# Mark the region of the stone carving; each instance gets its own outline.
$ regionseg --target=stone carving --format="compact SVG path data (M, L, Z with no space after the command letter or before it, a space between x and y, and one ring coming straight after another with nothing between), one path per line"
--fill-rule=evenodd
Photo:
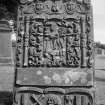
M58 95L50 94L49 96L48 94L46 101L46 105L61 105L62 102L61 101L60 97Z
M36 95L34 94L30 94L29 98L32 104L38 105L42 105L40 101Z
M25 0L21 1L22 5L20 9L21 13L19 17L20 21L19 28L20 28L19 33L23 33L23 35L19 34L18 37L17 44L18 42L17 51L17 64L18 66L35 67L88 67L92 67L93 57L92 43L91 30L91 16L90 11L89 13L91 6L89 9L90 2L86 2L85 0L80 2L80 1L71 0L69 1L65 0L57 1L46 0L30 1L23 1ZM23 6L27 4L29 5L25 6ZM26 14L30 14L29 16ZM41 14L43 14L43 18L42 16ZM74 14L77 13L77 15Z
M19 95L15 96L16 99L15 104L24 105L34 105L32 104L39 105L64 105L62 104L67 105L75 105L79 104L79 105L83 104L84 105L84 104L89 105L87 104L91 105L93 100L90 99L92 98L87 97L89 96L78 94L62 95L58 94L58 95L52 93L50 94L40 94L40 95L36 93L19 93Z
M51 94L46 95L48 94L44 94L40 95L36 93L37 94L33 93L21 93L15 96L15 104L24 105L34 105L32 104L39 105L62 105L62 98L64 98L59 95Z
M77 23L74 21L66 21L70 19L62 20L57 18L55 22L55 19L48 20L41 22L40 22L41 20L40 19L36 19L35 22L34 20L30 26L30 30L29 45L28 45L29 47L28 52L29 56L28 61L29 59L29 66L56 66L79 66L80 56L79 57L80 43L80 31L81 31L79 23ZM67 58L66 56L67 53Z
M70 96L68 95L64 97L64 104L67 105L74 105L74 102L76 102L76 96L71 96L73 95Z
M45 25L46 23L45 27L44 42L44 53L45 59L46 57L48 61L48 59L51 60L46 62L50 63L49 67L51 65L55 66L59 66L63 64L62 63L66 62L64 61L65 57L65 51L64 53L65 49L65 35L64 38L61 34L61 37L58 32L59 26L56 24L58 23L56 23L52 21L53 22L46 22Z
M44 12L44 4L42 3L37 3L36 2L35 7L34 9L35 13L40 14Z
M20 0L20 3L24 4L28 2L28 0Z

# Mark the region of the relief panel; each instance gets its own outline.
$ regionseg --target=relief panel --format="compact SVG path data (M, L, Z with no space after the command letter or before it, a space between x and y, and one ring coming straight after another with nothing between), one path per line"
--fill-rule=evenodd
M17 41L16 62L16 68L17 72L16 84L33 85L38 85L63 86L88 86L93 85L93 68L94 60L93 47L92 16L91 5L89 0L38 0L24 1L25 0L21 1L18 10L18 32ZM86 71L86 75L90 75L85 79L81 80L82 77L77 79L76 81L72 83L70 79L71 78L67 79L67 84L66 81L66 77L64 81L63 75L67 72L73 74L70 72L75 71L76 68L76 73L72 72L75 74L79 72L81 75L80 71L85 73ZM38 78L37 71L40 69L42 73L43 71L48 77L53 75L57 71L58 75L61 75L57 82L55 81L51 82L50 79L46 77L44 79L40 78L39 80L35 79ZM47 83L43 80L45 79L46 81L46 79L52 83L49 84L45 84ZM57 83L58 81L62 82L58 85ZM24 73L24 75L26 80L25 82L23 76ZM34 77L30 79L29 77ZM28 72L31 71L31 73Z

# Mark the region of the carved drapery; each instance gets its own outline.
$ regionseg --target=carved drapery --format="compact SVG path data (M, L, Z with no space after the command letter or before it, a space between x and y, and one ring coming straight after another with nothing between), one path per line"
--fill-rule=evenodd
M26 76L30 73L26 72L23 73L27 74L24 78L19 75L19 68L25 69L26 70L31 69L30 71L36 70L35 71L36 78L38 76L36 71L43 71L42 68L46 71L44 75L49 77L47 72L50 72L50 75L55 73L55 68L57 68L58 74L59 75L61 75L59 71L61 70L62 75L67 71L72 71L77 73L78 74L81 70L92 76L85 78L82 85L93 85L93 82L89 82L93 80L93 65L94 62L93 47L92 18L91 5L89 1L90 0L36 0L38 1L33 0L31 1L27 1L21 2L21 3L18 9L18 28L17 44L16 59L16 63L18 79L21 80L21 83L24 84L26 80L23 79L28 78L28 80L32 80ZM77 83L77 82L73 84L71 81L70 85L73 85ZM36 85L36 82L30 82L30 84L35 83ZM81 82L79 82L81 87ZM92 71L88 71L91 69ZM87 84L83 84L86 82ZM41 79L40 84L42 80ZM69 81L71 80L66 80Z
M21 92L17 92L18 89L16 89L15 100L14 98L14 103L20 105L34 105L32 104L39 105L92 105L93 97L91 92L89 98L86 92L82 93L83 87L89 87L89 88L93 86L93 47L92 22L91 7L90 0L20 0L20 4L18 10L18 28L17 26L18 32L17 40L16 59L16 71L17 69L15 81L16 86L21 86L17 88L24 88L23 91ZM71 92L71 86L76 87L82 87L79 91ZM28 87L35 88L33 93L29 91ZM49 87L45 89L44 87ZM26 89L28 91L24 91ZM90 99L91 96L91 101Z

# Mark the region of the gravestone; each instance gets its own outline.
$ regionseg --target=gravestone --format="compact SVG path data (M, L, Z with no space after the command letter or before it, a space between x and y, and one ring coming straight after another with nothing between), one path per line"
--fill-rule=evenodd
M39 105L77 105L93 105L94 103L94 67L93 32L93 25L92 8L90 0L20 0L20 3L18 7L17 26L17 41L16 46L17 44L16 53L16 66L14 90L14 104L25 105L30 105L34 104Z

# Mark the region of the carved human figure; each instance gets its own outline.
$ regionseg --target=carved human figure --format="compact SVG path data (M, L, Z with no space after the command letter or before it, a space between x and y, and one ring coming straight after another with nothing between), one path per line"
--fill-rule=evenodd
M59 8L58 10L58 7L56 3L54 3L51 8L51 11L54 12L58 12Z
M29 55L29 61L31 65L34 64L32 65L37 65L42 64L41 60L42 56L43 42L43 26L41 22L34 22L31 27L30 33L29 44L30 42Z
M38 11L42 10L43 9L43 5L41 3L37 3L35 7L37 8L34 8Z
M66 8L67 13L72 14L76 11L76 5L72 0L68 2L67 1Z
M38 49L34 47L30 47L29 50L29 65L38 66L36 65L41 65L42 64L41 61L42 55L40 51L38 51Z
M59 65L59 61L61 60L62 61L63 60L62 56L64 56L64 54L65 48L64 50L65 46L65 37L61 34L60 33L58 30L59 30L59 29L58 25L54 22L48 22L46 27L45 30L45 36L44 40L45 38L44 43L44 51L49 54L52 55L52 58L54 65Z

